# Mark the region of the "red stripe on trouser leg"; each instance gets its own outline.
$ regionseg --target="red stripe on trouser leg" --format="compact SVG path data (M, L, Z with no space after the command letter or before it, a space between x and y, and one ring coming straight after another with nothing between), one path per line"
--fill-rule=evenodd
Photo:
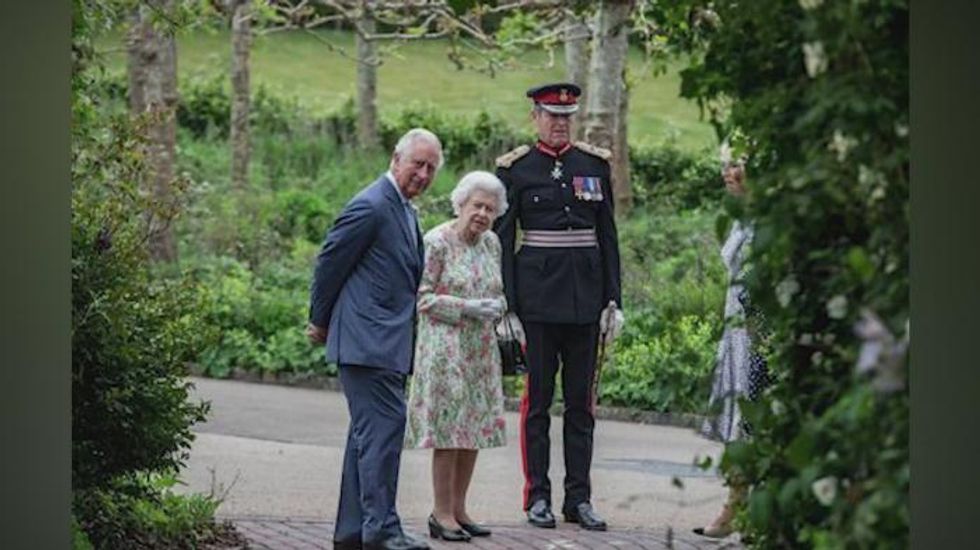
M529 506L528 502L531 482L528 470L527 443L526 442L526 423L529 406L529 376L525 374L525 385L521 399L519 408L520 414L520 440L521 462L522 471L524 476L523 497L523 509L526 510Z

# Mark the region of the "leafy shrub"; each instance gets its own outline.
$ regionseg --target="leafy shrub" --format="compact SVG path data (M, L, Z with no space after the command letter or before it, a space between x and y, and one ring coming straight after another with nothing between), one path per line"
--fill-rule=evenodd
M192 359L207 335L199 329L196 314L201 308L201 296L188 280L155 278L147 258L145 217L132 212L154 211L155 205L135 191L141 168L132 148L141 140L128 121L118 119L96 133L85 127L76 127L72 171L72 378L73 486L80 487L103 484L106 480L140 470L177 469L192 438L189 425L204 418L206 405L188 403L185 363Z
M119 549L142 548L176 548L189 549L198 548L222 531L223 527L214 523L214 514L221 501L210 494L179 495L172 491L177 481L173 476L143 475L127 481L118 481L106 487L76 491L73 506L84 519L80 525L80 534L76 536L81 548L89 540L90 547Z
M622 405L664 412L702 412L707 406L706 390L712 370L716 340L712 323L693 315L685 315L672 322L660 324L652 331L641 318L642 314L632 315L626 327L624 338L616 343L614 359L603 372L600 390L601 404Z
M209 135L217 135L221 137L228 137L230 129L231 99L225 88L227 79L219 73L211 77L192 81L191 85L180 85L180 97L177 108L177 120L179 125L191 131L193 135L199 138Z
M716 155L707 151L693 155L678 148L670 142L666 142L659 146L641 149L630 147L630 165L635 204L642 207L656 205L660 207L668 206L672 208L686 210L702 206L717 207L724 193L724 188L721 184L720 165Z
M72 548L196 547L203 525L211 525L216 504L207 497L177 497L161 488L157 473L175 474L182 465L193 437L189 426L205 418L207 403L189 403L185 365L207 341L208 331L202 329L197 312L207 307L194 282L175 269L150 265L147 250L149 219L172 219L173 206L161 204L139 186L144 174L145 120L132 122L126 113L113 113L112 86L101 81L92 46L93 28L109 25L118 14L106 3L73 3L72 146L71 182L72 306ZM178 200L186 182L178 179L171 184Z
M756 225L749 290L773 334L771 365L777 381L760 403L743 406L753 428L752 439L730 446L721 464L727 478L751 488L742 526L762 548L902 548L908 545L909 506L908 413L907 365L903 356L871 362L870 377L854 369L864 343L855 331L855 324L872 311L897 339L907 335L908 303L909 173L908 6L906 1L801 2L799 7L772 0L750 3L728 1L712 3L720 25L701 25L701 37L686 36L680 43L705 45L683 76L682 91L708 107L731 104L729 119L716 121L725 133L748 136L735 145L750 154L748 173L749 200L744 212ZM899 382L888 387L876 386L873 379L885 375ZM695 9L699 2L681 2L677 14Z

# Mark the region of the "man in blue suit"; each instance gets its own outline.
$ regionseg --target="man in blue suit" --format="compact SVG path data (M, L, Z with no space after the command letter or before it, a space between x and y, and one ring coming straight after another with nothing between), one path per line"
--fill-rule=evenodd
M424 255L422 237L414 209L409 201L427 189L444 160L440 140L428 130L415 128L403 135L393 150L389 171L357 194L339 214L320 251L311 288L310 318L306 334L313 342L326 344L326 360L337 364L350 415L334 541L334 549L363 549L410 550L430 548L426 543L404 534L396 509L396 490L406 417L405 392L406 377L411 373L414 345L416 295L423 268Z

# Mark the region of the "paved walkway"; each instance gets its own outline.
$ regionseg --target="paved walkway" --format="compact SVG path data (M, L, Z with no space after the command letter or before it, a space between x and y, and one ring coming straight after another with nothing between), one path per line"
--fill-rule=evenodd
M217 515L232 520L254 548L330 548L348 418L343 395L328 391L194 378L196 396L212 402L210 420L194 429L197 436L182 477L186 492L211 492L224 498ZM470 491L470 514L495 530L491 537L469 543L465 548L599 549L608 548L738 548L737 535L717 542L692 535L691 529L711 519L724 501L726 492L719 477L692 466L696 457L710 456L717 459L721 446L703 439L687 429L598 420L593 467L593 503L610 524L610 532L592 533L562 522L556 530L533 528L525 524L520 508L521 478L516 414L507 413L508 446L481 451ZM417 536L426 536L425 519L431 509L431 452L405 451L399 479L398 509L407 530ZM556 507L560 507L562 470L560 418L552 418L552 482ZM461 548L460 543L436 543L429 538L434 548Z

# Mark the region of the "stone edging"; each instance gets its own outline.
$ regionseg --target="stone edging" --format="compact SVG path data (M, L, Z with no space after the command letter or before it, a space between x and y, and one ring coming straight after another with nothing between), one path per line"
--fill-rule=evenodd
M686 413L667 413L630 408L599 405L596 408L596 418L600 419L656 425L662 425L695 429L701 426L704 416ZM260 373L235 367L227 379L255 383L269 384L335 391L341 391L342 389L338 378L318 374L304 373L280 373L268 372ZM512 412L519 411L520 398L505 397L505 409ZM191 366L190 373L195 376L209 377L200 367ZM553 405L550 412L554 416L561 415L561 403Z

